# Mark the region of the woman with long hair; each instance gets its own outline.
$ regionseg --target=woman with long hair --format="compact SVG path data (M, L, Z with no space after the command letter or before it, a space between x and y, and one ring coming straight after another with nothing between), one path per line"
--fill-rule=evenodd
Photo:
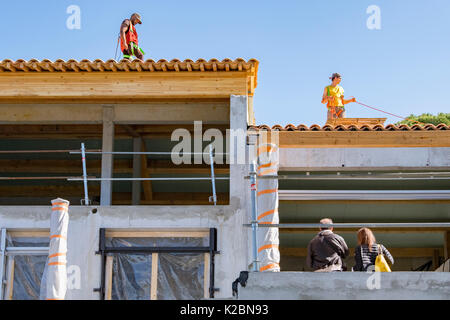
M356 271L366 271L370 266L374 266L376 258L379 253L379 246L381 252L385 257L389 265L394 265L394 259L390 253L382 244L378 245L376 241L375 237L372 231L368 228L361 228L357 234L358 245L355 249L355 260L356 264L353 270Z

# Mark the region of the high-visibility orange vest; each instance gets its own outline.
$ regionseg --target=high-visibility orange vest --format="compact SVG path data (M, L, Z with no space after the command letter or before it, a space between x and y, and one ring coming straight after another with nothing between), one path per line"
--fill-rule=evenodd
M128 30L125 34L126 41L127 45L131 42L136 43L134 44L138 45L138 35L136 29L130 21L130 26ZM121 51L124 51L125 47L122 37L120 37L121 41Z

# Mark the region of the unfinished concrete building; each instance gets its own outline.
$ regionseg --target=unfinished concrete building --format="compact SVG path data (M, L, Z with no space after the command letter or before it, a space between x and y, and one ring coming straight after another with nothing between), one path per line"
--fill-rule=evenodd
M450 258L450 128L446 126L400 126L376 124L330 124L323 126L274 126L254 125L253 96L257 83L258 61L226 60L119 62L111 61L16 61L4 60L0 64L0 226L2 230L0 272L3 281L1 299L39 299L42 279L49 252L51 199L62 198L70 201L67 241L67 299L200 299L232 297L232 283L242 271L251 271L248 286L240 289L240 297L263 299L256 292L266 285L277 295L264 298L328 298L331 292L343 292L339 286L353 284L363 298L375 298L386 291L365 289L367 275L355 272L321 275L311 273L305 265L306 246L316 231L310 226L324 217L333 218L334 222L354 224L336 229L353 249L356 245L356 231L360 225L372 224L378 240L390 249L396 260L392 275L404 279L405 285L394 293L399 297L413 278L420 282L418 297L450 298L450 272L429 273ZM277 185L269 192L257 191L257 200L252 199L251 166L255 151L267 142L261 136L276 144L278 163L265 165ZM259 222L258 233L274 230L269 244L253 243L252 223ZM252 202L261 205L263 196L269 196L273 207L255 220ZM183 133L191 138L182 150L177 147ZM181 165L173 161L173 150L185 157ZM243 139L228 133L245 132ZM269 251L272 261L262 258ZM353 251L347 263L352 266ZM207 146L218 141L211 150ZM397 278L388 278L389 285Z

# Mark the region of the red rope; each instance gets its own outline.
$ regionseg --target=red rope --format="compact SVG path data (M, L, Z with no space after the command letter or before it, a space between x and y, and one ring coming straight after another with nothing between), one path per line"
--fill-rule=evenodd
M404 120L415 122L421 124L425 124L425 123L418 121L410 120L410 119L399 116L385 111L372 107L357 101L355 101L356 103L369 108L379 111L383 113L384 113L400 118Z
M359 102L357 101L355 101L356 103L372 109L388 114L402 119L404 120L408 120L408 119L391 113L375 108Z

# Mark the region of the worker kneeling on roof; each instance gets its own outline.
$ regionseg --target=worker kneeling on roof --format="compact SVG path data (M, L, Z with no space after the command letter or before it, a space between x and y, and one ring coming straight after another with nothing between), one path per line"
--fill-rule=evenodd
M344 100L344 90L339 84L341 81L341 75L337 73L333 73L333 75L329 78L332 80L332 84L326 87L325 88L323 93L322 102L324 105L326 102L328 111L327 116L327 120L338 118L343 118L345 115L345 110L344 105L352 102L356 102L356 99L354 98L348 100Z
M121 50L123 54L124 59L130 59L133 55L138 59L143 60L144 51L138 46L138 35L135 26L137 23L142 24L141 18L139 14L135 13L129 19L125 19L122 23L120 30Z

